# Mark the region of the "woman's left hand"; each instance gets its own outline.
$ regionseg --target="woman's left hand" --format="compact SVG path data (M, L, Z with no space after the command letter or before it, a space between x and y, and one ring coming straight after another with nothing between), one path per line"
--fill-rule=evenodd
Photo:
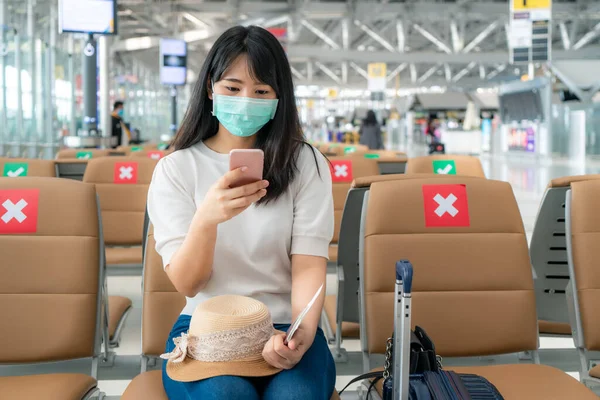
M274 367L287 370L291 369L301 360L303 356L313 343L314 339L314 334L301 327L295 333L291 341L286 345L284 342L287 334L283 333L273 335L265 345L263 352L263 357L268 363Z

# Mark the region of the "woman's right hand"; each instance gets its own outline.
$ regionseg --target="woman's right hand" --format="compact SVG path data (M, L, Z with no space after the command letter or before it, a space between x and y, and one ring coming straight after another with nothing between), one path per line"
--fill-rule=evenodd
M201 204L197 209L196 216L201 224L211 226L215 226L232 218L239 214L266 195L266 189L269 185L268 181L264 180L259 181L242 186L232 188L231 185L243 177L248 167L243 167L228 172L224 175L210 188Z

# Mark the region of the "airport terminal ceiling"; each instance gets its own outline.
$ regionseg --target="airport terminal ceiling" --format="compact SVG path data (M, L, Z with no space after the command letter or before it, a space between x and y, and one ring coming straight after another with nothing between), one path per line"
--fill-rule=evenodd
M255 24L274 29L286 46L297 84L362 88L366 86L367 64L371 62L387 62L388 88L398 83L402 88L432 86L467 88L497 85L499 81L517 79L528 72L527 65L510 65L508 47L509 1L434 1L428 0L408 1L310 1L302 0L274 1L254 1L234 0L218 1L174 0L118 0L118 35L112 39L112 50L118 53L116 60L127 60L134 57L152 68L156 67L159 37L179 37L188 41L190 70L197 72L212 42L227 27L237 24ZM581 0L554 0L552 7L552 61L600 59L600 2ZM7 0L10 19L25 18L29 4L33 4L39 23L47 24L51 6L55 6L56 0ZM540 64L538 73L543 73L544 66Z

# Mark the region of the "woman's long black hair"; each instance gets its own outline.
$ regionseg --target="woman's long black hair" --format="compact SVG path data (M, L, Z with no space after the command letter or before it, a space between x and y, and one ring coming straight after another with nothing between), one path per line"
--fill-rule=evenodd
M246 55L250 72L256 80L272 87L279 99L276 116L258 132L255 147L263 150L265 155L263 177L270 182L267 194L259 203L266 203L277 198L285 192L297 173L297 160L300 148L305 142L297 111L291 69L285 52L278 40L267 30L254 26L237 26L227 30L217 39L208 54L196 84L180 128L172 144L175 150L188 148L217 134L219 126L217 118L212 116L213 104L207 93L212 89L208 82L218 82L226 70L240 55Z
M375 112L372 110L368 110L366 117L363 121L363 124L367 126L368 125L375 125L378 123Z

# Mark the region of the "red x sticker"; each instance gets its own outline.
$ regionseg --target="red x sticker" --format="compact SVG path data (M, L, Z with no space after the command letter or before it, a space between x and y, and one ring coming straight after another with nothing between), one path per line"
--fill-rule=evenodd
M422 185L425 217L425 223L426 227L470 227L470 220L466 186L462 184L456 184L452 185Z
M12 189L8 190L0 190L0 234L10 234L33 233L37 232L39 193L39 189Z
M164 152L162 151L148 151L147 156L148 154L148 157L155 160L159 160L164 156Z
M114 166L114 183L127 184L132 184L137 183L138 167L138 162L116 162Z
M332 183L351 183L353 180L352 162L349 160L338 160L334 161L331 161L331 167L330 167L332 178Z

